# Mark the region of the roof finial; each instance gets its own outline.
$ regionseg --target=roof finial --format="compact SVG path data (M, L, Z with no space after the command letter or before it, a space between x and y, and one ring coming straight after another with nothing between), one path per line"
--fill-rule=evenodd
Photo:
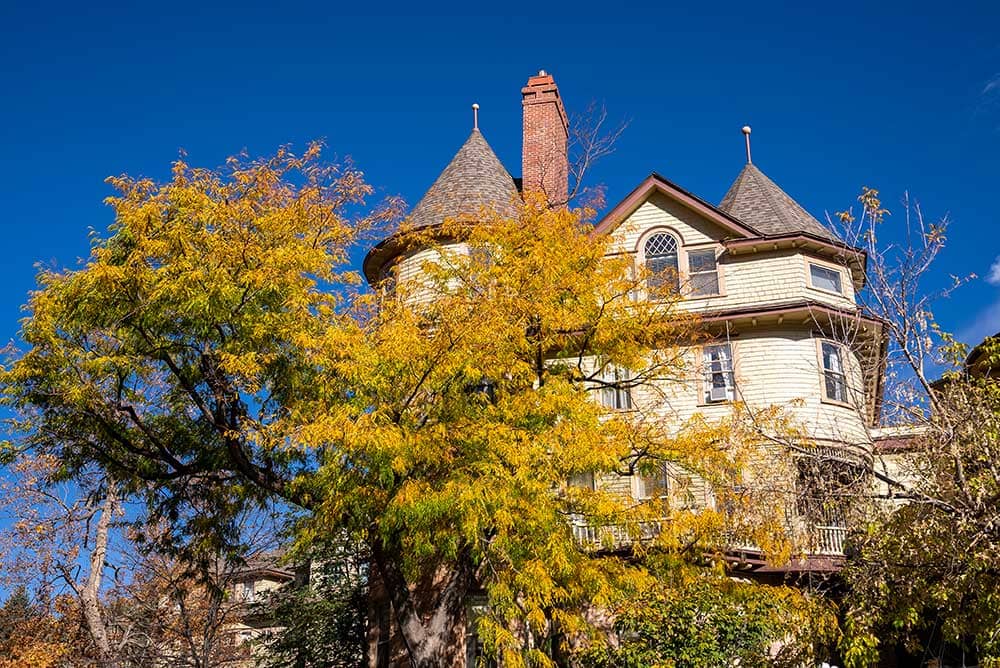
M474 125L473 129L478 131L478 113L479 107L478 103L473 103L472 105Z
M746 148L747 164L752 164L751 155L750 137L751 133L751 127L747 125L742 127L742 132L745 136Z

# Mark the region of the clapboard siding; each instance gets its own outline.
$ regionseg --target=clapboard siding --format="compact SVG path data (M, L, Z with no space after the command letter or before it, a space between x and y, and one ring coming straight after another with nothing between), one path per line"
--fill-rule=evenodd
M679 266L683 286L687 267L687 252L693 247L710 247L715 243L719 252L719 266L722 294L711 298L688 298L679 303L681 308L696 311L744 308L758 305L800 302L806 299L845 308L855 308L855 297L848 269L811 257L798 250L775 251L738 255L724 253L720 242L732 234L664 196L657 194L644 203L611 233L610 254L630 254L638 266L642 259L642 245L649 234L661 230L672 233L680 241ZM843 296L811 288L808 276L808 265L812 261L842 271Z
M730 340L738 399L752 409L763 409L781 405L792 420L814 439L852 444L869 449L870 441L862 410L824 401L823 381L817 339L809 329L790 327L741 332ZM683 382L636 389L632 398L638 406L670 418L679 426L698 414L711 418L724 419L732 409L729 403L705 404L701 398L702 369L700 349L693 349L688 353L689 369ZM844 346L843 355L847 370L848 384L856 404L862 405L863 394L860 367L852 351Z

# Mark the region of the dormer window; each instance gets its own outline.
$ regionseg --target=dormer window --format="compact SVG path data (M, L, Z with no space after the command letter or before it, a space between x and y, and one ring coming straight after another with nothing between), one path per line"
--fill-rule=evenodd
M809 263L810 282L812 287L816 289L843 295L842 282L842 275L840 271L826 266L813 263Z
M716 253L714 249L705 249L703 250L692 250L687 253L688 259L690 296L711 296L720 294L720 288Z
M647 286L652 290L660 292L671 289L675 291L679 290L678 260L678 242L672 235L664 233L657 233L648 238L644 246L644 257L645 265L649 273L647 280Z

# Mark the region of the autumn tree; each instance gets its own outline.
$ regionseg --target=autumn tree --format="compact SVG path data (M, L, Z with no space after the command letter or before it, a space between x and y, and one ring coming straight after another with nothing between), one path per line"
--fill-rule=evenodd
M93 649L80 622L79 609L71 598L61 596L42 604L34 599L25 587L17 587L10 594L0 610L0 668L21 668L25 666L36 668L61 668L68 665L84 667L94 665Z
M702 335L696 321L675 308L677 294L639 303L631 297L640 280L624 258L606 256L606 239L592 235L586 212L547 208L529 197L512 219L483 211L478 225L447 225L442 237L410 231L409 241L431 250L421 283L363 292L349 263L354 245L394 216L393 207L363 208L371 189L355 169L324 165L316 145L299 157L284 149L265 160L232 159L223 170L198 169L178 160L168 183L114 177L114 223L80 269L42 272L21 333L27 349L10 359L1 376L7 400L19 413L19 446L58 459L67 478L96 466L109 472L127 493L145 499L152 520L171 524L169 550L183 560L207 548L227 550L239 542L237 515L278 498L306 511L296 530L301 547L333 535L348 535L370 554L372 576L384 585L407 657L414 667L453 665L463 660L466 601L475 592L487 596L489 613L478 622L479 635L507 665L550 665L594 633L586 613L644 585L650 576L637 562L579 542L572 525L593 525L598 548L633 543L635 552L657 550L697 559L722 544L728 520L739 509L743 536L767 546L782 537L784 510L771 494L754 498L744 473L755 461L741 421L676 423L663 388L683 381L687 347ZM721 504L711 508L633 502L619 493L567 484L578 475L621 476L661 470L670 464L715 484ZM610 414L593 400L595 391L648 388L643 410Z
M102 471L91 469L79 471L72 481L56 481L62 465L54 456L41 453L25 453L11 463L0 486L0 514L5 518L5 526L0 532L0 554L5 585L31 588L50 614L51 604L60 597L72 599L91 637L98 663L110 665L118 649L109 630L109 621L103 607L103 594L115 583L108 576L117 560L114 555L121 532L121 503L114 483Z
M689 568L666 568L647 588L617 611L614 626L617 642L612 645L596 645L581 654L583 665L593 668L645 668L649 666L699 666L796 667L817 664L838 636L834 606L828 599L788 586L766 586L730 577L721 570L709 571Z

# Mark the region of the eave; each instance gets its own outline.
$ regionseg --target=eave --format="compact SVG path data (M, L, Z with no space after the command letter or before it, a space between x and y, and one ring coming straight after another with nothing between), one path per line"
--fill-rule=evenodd
M392 262L395 258L411 249L411 243L414 248L426 244L428 237L441 241L451 238L439 231L443 224L434 224L415 229L401 229L381 241L368 251L362 262L362 271L369 284L373 285L377 282L380 271L387 263Z
M888 338L885 331L885 321L858 310L845 309L813 301L805 300L791 303L762 305L745 308L703 312L696 315L709 329L725 330L731 335L740 328L753 328L780 325L814 326L824 333L836 339L846 335L857 336L854 340L856 351L865 353L870 359L861 361L869 401L866 411L869 424L876 425L880 418L883 401L884 377L887 360Z
M795 233L782 235L764 236L753 238L723 240L723 244L729 254L735 256L785 249L806 250L821 256L827 257L847 266L851 269L854 287L859 290L864 287L867 267L867 253L863 250L844 244L835 243L807 233Z

